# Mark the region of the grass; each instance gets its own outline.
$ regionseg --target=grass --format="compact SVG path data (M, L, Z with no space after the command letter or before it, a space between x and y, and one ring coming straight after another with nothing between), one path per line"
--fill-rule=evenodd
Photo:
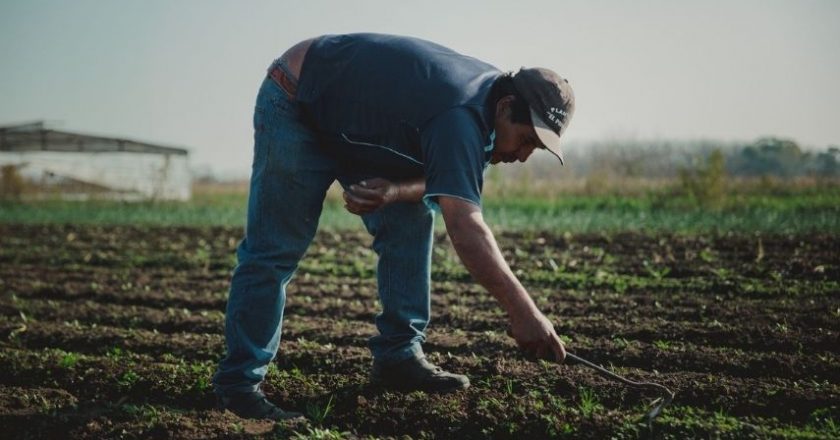
M491 224L511 229L550 229L574 232L609 231L628 230L688 232L727 231L761 231L772 232L839 231L840 225L838 221L840 194L822 194L804 193L793 195L741 195L719 209L704 209L681 197L658 194L619 197L607 195L581 196L568 196L552 199L524 198L500 200L489 199L485 204L485 216Z
M687 197L664 190L626 196L565 194L553 196L536 195L507 198L491 195L485 197L483 209L488 223L495 229L535 230L546 229L573 233L623 231L665 231L681 233L714 232L751 232L798 233L819 231L829 233L840 232L840 187L810 188L776 193L748 192L731 194L717 209L704 209ZM247 197L242 191L204 192L197 191L190 202L125 202L101 200L85 201L44 200L20 202L0 202L0 223L134 224L170 226L177 225L218 226L240 226L245 224ZM333 229L362 228L361 219L344 210L340 201L334 196L327 198L320 222L322 227ZM442 229L443 221L438 221L437 226Z

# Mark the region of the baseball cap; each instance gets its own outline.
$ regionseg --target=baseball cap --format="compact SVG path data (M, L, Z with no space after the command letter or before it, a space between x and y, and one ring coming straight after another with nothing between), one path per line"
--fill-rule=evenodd
M573 115L575 107L575 100L573 91L567 80L561 77L550 69L542 68L526 68L522 67L513 77L514 86L528 104L531 112L532 123L538 137L544 146L563 163L563 157L560 147L560 137L566 129Z

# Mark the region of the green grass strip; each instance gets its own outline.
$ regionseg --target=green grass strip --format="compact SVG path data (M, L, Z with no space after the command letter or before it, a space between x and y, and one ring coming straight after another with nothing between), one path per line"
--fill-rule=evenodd
M686 233L722 232L827 233L840 233L840 194L808 192L796 195L776 195L734 196L717 209L706 209L695 205L689 200L678 197L653 195L632 197L602 196L565 196L550 200L534 198L498 199L490 197L484 203L485 218L493 228L507 230L552 230L558 232L662 231ZM50 201L8 202L0 203L0 223L134 224L151 225L244 226L247 200L242 194L198 197L189 202ZM361 220L343 209L339 202L326 201L320 223L323 227L335 229L361 228Z

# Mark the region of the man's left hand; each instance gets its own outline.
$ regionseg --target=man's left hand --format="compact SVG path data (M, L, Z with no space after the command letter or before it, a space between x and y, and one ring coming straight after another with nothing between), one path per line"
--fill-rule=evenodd
M344 192L343 196L345 203L345 208L353 214L362 215L373 212L385 205L394 202L398 200L400 195L399 184L380 178L365 179L357 184L350 185Z

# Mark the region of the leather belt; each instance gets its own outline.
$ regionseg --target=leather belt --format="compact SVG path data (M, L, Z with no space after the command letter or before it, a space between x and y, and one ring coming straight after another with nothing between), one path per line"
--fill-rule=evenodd
M289 97L293 99L296 97L297 89L297 82L294 78L289 76L283 69L278 66L272 69L269 73L269 76L286 92Z

